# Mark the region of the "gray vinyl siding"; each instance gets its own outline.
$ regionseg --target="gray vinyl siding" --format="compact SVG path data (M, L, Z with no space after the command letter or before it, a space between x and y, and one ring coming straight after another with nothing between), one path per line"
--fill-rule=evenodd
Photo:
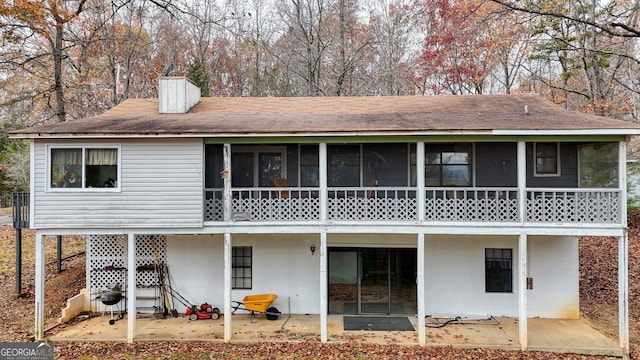
M526 152L527 166L526 165L527 178L526 187L557 188L565 188L578 187L578 176L577 149L580 143L560 143L560 176L549 176L537 177L533 175L534 158L533 149L533 143L526 143Z
M37 142L35 148L35 168L33 193L35 204L31 227L40 229L71 228L83 229L100 228L122 229L131 228L170 228L175 227L190 228L203 226L203 148L202 141L198 139L137 141L126 140L118 141L99 140L94 143L101 145L121 145L120 192L82 191L57 192L46 190L47 144L60 145L78 145L93 146L90 141L77 142L64 141Z
M513 187L518 187L517 176L517 143L477 143L475 148L476 162L475 160L476 170L476 186L483 187L496 187L500 186Z
M517 143L477 143L475 151L476 157L476 185L481 187L504 186L517 187ZM580 143L560 143L560 164L561 168L559 176L551 176L537 177L533 176L534 157L533 150L533 143L529 142L526 146L526 157L527 187L559 188L574 187L578 186L577 148Z

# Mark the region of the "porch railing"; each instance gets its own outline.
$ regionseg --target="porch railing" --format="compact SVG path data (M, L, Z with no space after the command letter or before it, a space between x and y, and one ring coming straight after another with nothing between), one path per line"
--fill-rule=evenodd
M447 188L427 189L425 202L426 208L425 219L429 221L468 221L491 222L514 222L518 221L518 193L517 188L461 188Z
M382 221L389 220L402 221L417 220L418 215L417 206L416 188L396 187L381 188L379 187L369 187L367 188L330 188L328 192L327 211L327 215L328 219L337 221L344 220L369 220Z
M232 212L231 219L235 221L272 221L283 220L306 221L319 221L320 215L319 188L278 188L270 187L268 188L233 188L231 198L231 208ZM220 221L224 219L223 189L205 189L205 221Z
M621 192L616 189L527 189L526 222L559 223L621 223L621 206L627 206L620 200Z
M620 206L624 205L620 199L621 193L616 189L550 189L528 188L526 192L524 215L527 223L621 223ZM517 188L466 188L453 187L449 188L425 188L425 220L435 222L521 222L519 215L520 202ZM360 187L356 188L329 188L327 194L327 219L333 221L418 221L418 190L413 187ZM320 221L320 209L319 188L299 187L269 188L233 188L231 198L231 220L238 221L266 222L271 221ZM223 188L205 189L205 221L220 221L224 220Z

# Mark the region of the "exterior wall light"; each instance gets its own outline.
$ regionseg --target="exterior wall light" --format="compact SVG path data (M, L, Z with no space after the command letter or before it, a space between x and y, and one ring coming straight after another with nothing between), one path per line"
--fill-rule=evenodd
M315 245L311 245L310 248L311 254L314 255L316 249Z

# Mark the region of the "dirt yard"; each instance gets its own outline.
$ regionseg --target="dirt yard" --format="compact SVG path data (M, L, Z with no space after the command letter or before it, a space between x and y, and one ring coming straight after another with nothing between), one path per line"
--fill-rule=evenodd
M320 344L316 342L284 343L265 343L244 345L201 343L159 342L155 343L118 344L110 343L81 343L55 344L56 359L413 359L417 358L454 359L589 359L585 356L529 352L525 353L483 349L459 349L411 346L359 344ZM582 315L592 320L600 330L617 339L617 239L594 237L580 239L580 297ZM1 225L0 230L0 276L3 280L0 286L0 299L4 305L0 317L4 331L0 333L0 341L28 341L33 334L34 291L34 232L28 230L23 232L23 271L22 294L15 297L15 232L11 225ZM84 242L82 238L63 238L63 257L72 256L63 262L63 271L57 274L55 260L55 237L46 239L46 256L48 263L46 273L46 322L50 325L54 323L67 299L76 294L85 286ZM640 359L640 211L629 214L629 262L631 345L631 359Z

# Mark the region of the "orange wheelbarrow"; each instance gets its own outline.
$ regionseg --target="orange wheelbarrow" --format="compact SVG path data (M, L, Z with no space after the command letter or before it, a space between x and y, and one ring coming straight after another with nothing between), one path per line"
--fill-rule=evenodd
M255 318L255 313L265 313L267 320L276 320L281 314L279 310L271 305L278 297L276 294L257 294L255 295L248 295L244 297L243 301L232 301L233 305L232 306L232 314L239 310L249 311L252 318Z

